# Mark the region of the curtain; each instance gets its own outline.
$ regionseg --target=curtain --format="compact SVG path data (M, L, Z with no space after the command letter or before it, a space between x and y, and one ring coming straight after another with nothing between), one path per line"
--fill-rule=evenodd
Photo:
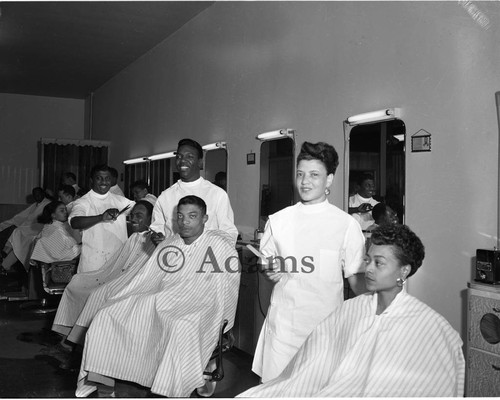
M174 176L175 177L171 178L171 158L167 159L162 159L131 164L125 164L124 191L125 195L129 198L133 197L130 191L130 185L137 180L143 180L149 183L150 188L149 192L157 196L161 195L161 192L170 186L171 182L175 182L179 177L177 173L173 172Z
M46 139L44 138L40 140L40 164L41 177L40 181L43 188L52 190L56 192L61 182L62 174L66 172L71 172L76 175L78 184L81 188L86 190L90 189L90 171L95 165L108 163L108 152L109 142L102 141L80 140L52 139Z
M171 177L171 163L173 159L165 159L155 160L150 162L150 183L151 191L154 195L159 196L163 190L169 187L172 183L176 182L179 177L178 173L172 171L175 176Z

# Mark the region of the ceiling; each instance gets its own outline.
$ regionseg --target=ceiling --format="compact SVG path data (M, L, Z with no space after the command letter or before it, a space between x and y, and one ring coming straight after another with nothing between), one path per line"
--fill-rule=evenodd
M0 2L0 93L10 93L83 99L123 69L176 31L195 16L212 5L214 1L174 1L42 2Z

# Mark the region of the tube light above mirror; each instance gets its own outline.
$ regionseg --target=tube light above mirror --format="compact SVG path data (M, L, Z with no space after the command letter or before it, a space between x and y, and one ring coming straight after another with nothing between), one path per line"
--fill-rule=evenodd
M279 129L281 130L277 130L259 134L256 139L263 141L276 139L288 137L294 139L294 135L295 131L292 129Z
M150 156L149 159L149 160L153 161L155 160L166 159L175 157L175 151L171 151L169 152L163 153Z
M356 125L383 121L396 119L400 118L401 110L400 108L386 108L386 109L369 112L348 117L346 122L350 125Z
M202 146L202 149L206 151L221 149L226 149L227 147L227 146L226 142L220 141L221 142L217 142L209 144Z
M124 164L133 164L145 162L149 160L149 158L147 157L138 157L140 158L136 158L123 161Z

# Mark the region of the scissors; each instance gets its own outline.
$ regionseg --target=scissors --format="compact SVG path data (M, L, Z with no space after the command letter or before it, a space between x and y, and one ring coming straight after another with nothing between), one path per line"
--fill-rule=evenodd
M115 218L116 218L124 212L130 208L130 204L129 204L120 211L119 212L116 216Z

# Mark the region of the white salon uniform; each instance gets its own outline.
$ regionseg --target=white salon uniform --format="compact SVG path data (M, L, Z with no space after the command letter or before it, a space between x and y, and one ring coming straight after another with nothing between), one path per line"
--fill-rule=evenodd
M71 225L71 220L75 217L82 217L99 215L111 208L115 208L121 210L130 204L129 209L125 212L118 216L117 220L104 221L82 231L82 248L80 260L78 267L78 273L94 271L99 269L118 251L127 240L126 216L130 211L135 202L124 197L108 192L103 195L97 193L93 189L79 199L75 200L74 205L68 219Z
M161 193L155 204L150 228L154 231L163 233L167 237L179 232L178 231L177 220L176 216L177 210L177 205L180 199L188 195L194 195L204 200L207 206L207 211L208 219L205 225L206 229L219 230L223 231L230 235L235 243L237 238L238 232L234 224L234 216L227 193L219 187L201 177L192 182L184 182L180 180Z
M278 283L274 286L269 309L259 337L252 369L265 382L278 376L316 326L343 302L343 270L346 278L358 273L364 272L363 258L364 252L364 238L358 223L349 215L326 200L320 204L306 205L300 203L286 208L270 216L261 243L261 252L267 257L272 256L291 257L286 262L286 271ZM293 272L292 257L296 262L296 272Z

